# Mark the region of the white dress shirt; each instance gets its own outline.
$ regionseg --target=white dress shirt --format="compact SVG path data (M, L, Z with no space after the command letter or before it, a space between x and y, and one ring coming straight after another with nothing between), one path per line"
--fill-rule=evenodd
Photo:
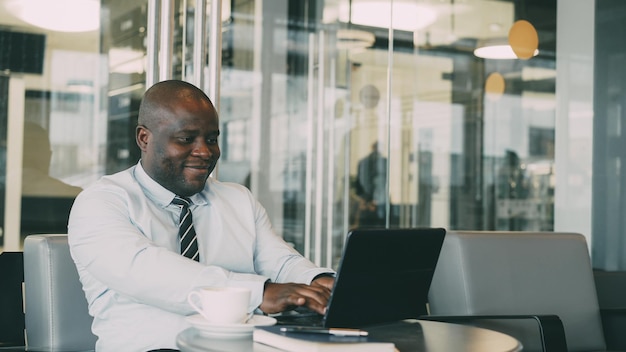
M189 291L202 286L234 286L251 288L252 292L249 310L253 311L261 304L265 281L308 283L316 276L333 270L318 267L298 253L274 232L264 208L254 198L247 188L237 184L222 182L209 178L203 191L191 197L193 220L199 247L200 263L179 255L178 226L180 208L170 203L175 195L151 179L139 164L124 171L104 177L78 195L71 212L68 228L69 244L89 305L90 314L94 316L92 330L98 337L96 351L144 351L160 348L176 348L175 336L189 326L184 317L197 313L186 303Z

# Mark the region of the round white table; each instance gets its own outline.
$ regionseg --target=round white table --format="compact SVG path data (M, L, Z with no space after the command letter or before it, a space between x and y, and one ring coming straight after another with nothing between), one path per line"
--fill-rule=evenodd
M522 347L519 341L508 335L499 332L471 326L440 322L420 320L406 320L401 322L377 325L365 328L369 332L370 336L378 340L394 342L398 351L403 352L493 352L508 352L521 351ZM177 338L178 348L183 352L209 352L213 351L228 352L272 352L281 350L257 343L253 343L252 336L233 338L224 338L208 337L204 335L196 328L190 328L181 332Z

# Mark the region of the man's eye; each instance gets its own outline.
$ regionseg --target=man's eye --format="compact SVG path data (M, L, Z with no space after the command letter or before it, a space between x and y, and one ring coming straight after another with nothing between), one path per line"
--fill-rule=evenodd
M192 137L180 137L179 140L184 143L187 143L188 144L193 142L194 140L194 138Z
M208 140L207 138L207 143L210 144L216 144L218 143L218 139L216 138L209 138Z

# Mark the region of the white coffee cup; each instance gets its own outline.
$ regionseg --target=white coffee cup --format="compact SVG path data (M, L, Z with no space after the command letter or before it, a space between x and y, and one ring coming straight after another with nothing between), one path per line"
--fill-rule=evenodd
M215 324L231 324L244 323L248 317L248 309L251 293L250 289L237 287L203 287L191 291L188 296L188 303L210 323Z

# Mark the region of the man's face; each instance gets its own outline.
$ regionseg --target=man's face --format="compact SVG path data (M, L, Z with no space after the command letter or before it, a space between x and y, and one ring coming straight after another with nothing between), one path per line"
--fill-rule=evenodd
M199 192L204 188L207 178L214 169L220 156L220 151L218 143L219 129L218 117L213 107L206 101L187 100L171 107L157 123L152 127L139 126L137 130L137 140L142 152L142 165L148 174L156 181L169 190L180 196L190 196Z

